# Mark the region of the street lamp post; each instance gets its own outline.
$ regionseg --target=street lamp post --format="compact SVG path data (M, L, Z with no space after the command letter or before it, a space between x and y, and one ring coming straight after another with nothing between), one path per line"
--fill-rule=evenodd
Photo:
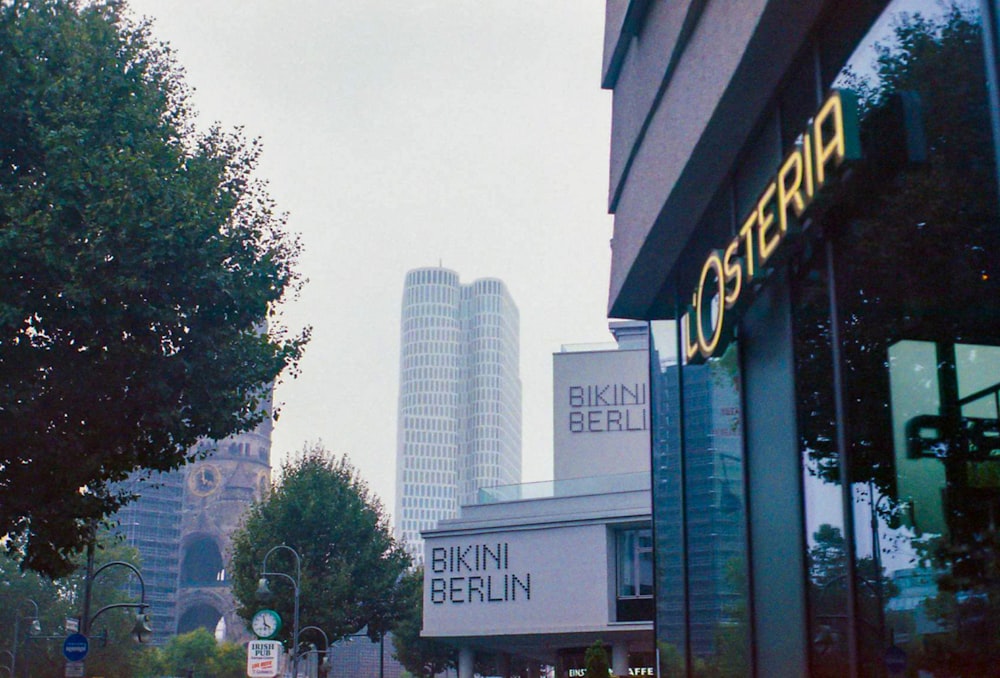
M322 636L324 640L323 658L321 666L328 665L329 657L329 640L327 634L320 627L311 625L302 628L300 631L300 635L305 633L308 630L314 630L319 632ZM296 639L296 646L298 642Z
M271 576L279 576L287 579L293 584L294 600L293 615L292 652L293 674L294 678L298 678L298 661L299 657L297 647L299 632L299 603L301 572L301 560L299 554L291 547L283 544L272 547L263 558L258 589L258 596L265 596L270 594L266 577ZM274 552L280 549L288 550L294 557L296 565L295 577L283 572L272 572L267 570L267 559Z
M20 631L19 624L22 619L32 619L32 629L36 630L40 630L39 614L39 608L37 603L31 599L26 600L33 606L34 612L33 616L22 616L19 612L15 611L14 633L12 648L9 652L10 656L10 675L14 678L16 678L16 662Z
M84 583L84 596L82 613L80 622L81 626L81 632L84 636L89 637L90 629L99 616L108 610L125 608L138 610L132 632L140 643L147 641L152 632L148 622L148 615L144 612L150 605L145 602L145 586L143 578L139 570L133 565L124 561L113 561L106 563L94 571L94 539L91 539L87 549L87 558ZM93 582L102 572L113 567L124 567L134 573L140 584L140 603L115 603L104 606L91 616L90 614L92 587Z
M136 636L136 640L141 643L147 640L152 631L148 625L148 620L145 609L151 606L145 602L145 587L143 578L139 570L133 565L125 561L112 561L100 566L88 579L93 580L102 572L114 566L124 567L132 571L138 579L140 586L140 603L115 603L103 606L89 620L85 615L81 621L84 635L88 635L90 629L99 616L110 609L130 608L139 610L132 632ZM88 597L85 603L85 609L89 611L90 604L88 587Z

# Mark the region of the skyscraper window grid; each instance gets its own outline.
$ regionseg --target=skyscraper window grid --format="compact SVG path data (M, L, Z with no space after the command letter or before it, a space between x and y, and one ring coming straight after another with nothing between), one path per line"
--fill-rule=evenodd
M521 469L521 388L519 374L519 320L517 308L502 281L485 278L463 286L456 272L441 268L423 268L408 272L404 286L401 325L401 370L398 419L396 530L415 556L420 557L420 531L435 526L438 520L456 515L458 506L473 500L480 488L519 482Z

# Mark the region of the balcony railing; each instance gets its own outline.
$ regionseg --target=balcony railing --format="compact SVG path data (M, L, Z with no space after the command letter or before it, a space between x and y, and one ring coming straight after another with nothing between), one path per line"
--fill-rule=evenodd
M646 472L632 473L535 482L482 488L478 491L477 504L489 504L534 499L581 496L645 490L650 489L650 474Z

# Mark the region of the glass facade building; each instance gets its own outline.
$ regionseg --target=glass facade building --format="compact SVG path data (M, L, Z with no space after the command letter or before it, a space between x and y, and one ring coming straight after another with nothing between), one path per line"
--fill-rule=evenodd
M482 279L462 285L456 272L441 267L416 269L407 273L404 285L401 326L400 386L398 412L396 527L411 554L419 559L422 555L421 530L433 528L439 519L456 517L459 505L475 502L479 488L516 484L521 480L521 386L519 374L519 312L504 284L497 279Z
M614 91L610 205L615 215L610 315L649 320L653 423L653 542L658 664L662 676L1000 676L1000 219L997 196L997 6L995 2L861 1L837 2L671 3L608 0L604 85Z

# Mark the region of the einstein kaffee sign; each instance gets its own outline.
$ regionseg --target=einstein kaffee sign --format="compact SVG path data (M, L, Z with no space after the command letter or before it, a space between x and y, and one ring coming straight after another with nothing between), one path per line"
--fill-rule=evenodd
M606 563L601 559L565 559L552 556L561 553L607 553L607 533L605 527L586 525L545 529L527 529L478 534L467 538L453 536L425 539L424 636L464 636L480 634L528 633L579 630L582 620L607 620L608 598L602 595L580 596L579 591L601 591L607 589Z

